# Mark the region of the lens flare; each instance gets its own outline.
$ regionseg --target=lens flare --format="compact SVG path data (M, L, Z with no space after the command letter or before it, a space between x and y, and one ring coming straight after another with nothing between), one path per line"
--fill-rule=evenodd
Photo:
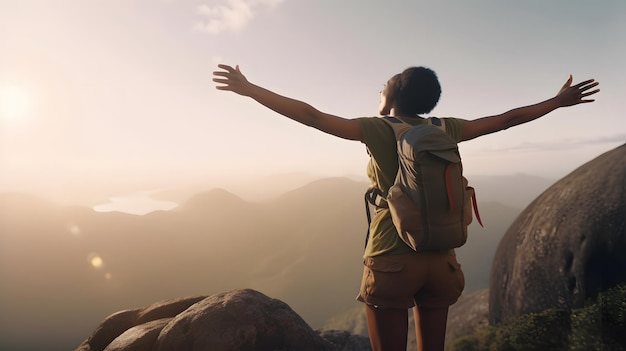
M104 266L104 262L102 258L98 254L94 253L92 253L88 255L87 260L92 266L93 267L97 269L101 268Z
M75 236L79 236L81 234L81 230L79 226L75 224L69 224L68 227L69 232L73 235Z

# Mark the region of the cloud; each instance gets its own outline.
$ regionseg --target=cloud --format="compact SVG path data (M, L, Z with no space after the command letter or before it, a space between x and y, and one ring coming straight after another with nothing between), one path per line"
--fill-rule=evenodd
M283 0L224 0L219 4L214 5L202 4L197 7L197 11L204 19L197 22L195 26L197 30L211 34L218 34L227 31L238 31L242 29L254 18L256 13L259 9L275 7L280 4Z
M614 134L616 135L592 138L580 139L572 139L557 141L550 143L535 143L527 142L506 147L484 149L484 151L496 152L503 151L525 151L529 152L540 151L546 151L568 149L581 146L590 145L622 143L626 143L626 134Z

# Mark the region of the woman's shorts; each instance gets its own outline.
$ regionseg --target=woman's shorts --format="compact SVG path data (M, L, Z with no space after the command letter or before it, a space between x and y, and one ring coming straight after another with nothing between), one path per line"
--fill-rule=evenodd
M364 261L364 271L359 294L357 300L376 307L406 309L416 306L435 308L448 307L456 302L464 289L465 281L461 268L454 254L447 253L429 253L394 255L367 257Z

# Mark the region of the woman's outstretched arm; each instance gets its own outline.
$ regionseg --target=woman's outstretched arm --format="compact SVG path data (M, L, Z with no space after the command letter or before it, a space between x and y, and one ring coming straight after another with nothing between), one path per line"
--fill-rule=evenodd
M212 81L222 84L215 87L219 90L231 91L244 96L248 96L270 109L295 121L322 131L345 139L354 140L362 140L362 134L360 125L356 120L344 118L321 112L312 106L304 102L283 96L249 82L241 72L238 65L234 68L228 65L220 64L217 66L223 70L213 72L214 77Z
M511 110L499 115L485 117L469 121L464 125L462 133L462 140L469 140L487 134L502 130L534 120L547 114L558 108L593 102L593 99L587 99L588 96L595 94L601 90L598 89L590 90L600 84L592 79L584 81L571 87L572 77L570 74L569 78L559 91L555 97L533 105L518 108Z

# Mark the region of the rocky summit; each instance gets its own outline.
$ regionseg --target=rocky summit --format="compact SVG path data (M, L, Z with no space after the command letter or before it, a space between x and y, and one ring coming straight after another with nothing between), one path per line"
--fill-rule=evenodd
M75 351L164 351L168 350L185 351L272 351L276 350L325 351L350 351L369 350L369 342L366 337L353 335L342 331L315 331L285 303L279 300L270 298L256 290L242 289L208 296L192 297L162 301L143 308L121 311L113 314L106 318L88 339L79 346Z
M569 310L582 307L586 299L626 281L626 180L626 144L601 155L580 167L554 184L531 203L517 218L501 240L494 258L490 280L489 321L494 324L507 319L552 308Z

